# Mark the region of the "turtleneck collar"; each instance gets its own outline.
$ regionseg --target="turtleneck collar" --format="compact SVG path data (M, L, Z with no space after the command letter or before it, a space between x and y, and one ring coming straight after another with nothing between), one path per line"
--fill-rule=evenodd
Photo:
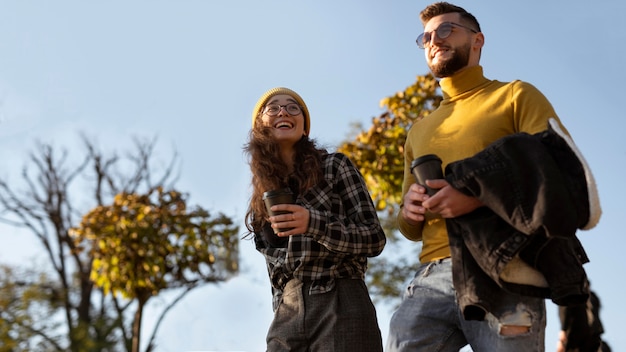
M444 99L448 99L471 90L489 81L488 79L483 76L483 70L482 66L478 65L476 66L468 67L456 73L452 76L443 78L440 81L440 87L441 87Z

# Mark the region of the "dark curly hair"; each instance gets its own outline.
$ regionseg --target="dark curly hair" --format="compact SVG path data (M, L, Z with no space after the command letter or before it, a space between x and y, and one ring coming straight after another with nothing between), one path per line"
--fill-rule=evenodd
M264 192L289 187L296 194L302 193L320 182L323 178L323 156L329 153L326 150L317 146L316 141L305 135L294 145L295 152L293 172L289 173L288 167L280 157L280 148L273 135L271 127L262 126L261 119L257 119L254 128L250 131L248 143L244 146L244 150L248 155L248 160L252 174L252 193L249 206L245 218L246 227L250 233L257 232L262 228L267 221L268 215L262 198Z

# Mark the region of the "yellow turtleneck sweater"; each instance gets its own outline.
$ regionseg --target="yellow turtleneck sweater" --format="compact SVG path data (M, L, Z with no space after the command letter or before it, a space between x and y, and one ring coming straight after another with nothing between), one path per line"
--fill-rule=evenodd
M403 195L415 180L409 169L412 160L426 154L436 154L442 159L444 168L449 163L473 156L498 139L514 133L525 132L532 134L547 130L549 117L558 118L553 108L545 96L531 84L517 80L512 82L501 82L484 78L482 66L473 66L460 71L453 76L441 79L440 84L444 98L437 110L413 125L408 132L405 148ZM427 212L422 226L410 226L398 215L399 228L403 235L410 240L423 242L420 260L423 263L450 256L449 242L444 219Z

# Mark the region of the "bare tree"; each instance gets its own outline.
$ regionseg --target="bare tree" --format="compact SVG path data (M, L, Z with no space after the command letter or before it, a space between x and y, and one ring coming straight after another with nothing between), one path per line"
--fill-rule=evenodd
M63 322L60 326L51 325L39 328L23 318L25 331L32 327L30 336L37 336L40 350L87 351L139 351L139 324L142 310L147 300L165 289L177 288L178 296L161 311L146 351L152 351L158 327L167 312L191 290L204 283L224 281L237 273L238 240L236 234L238 229L229 218L220 213L216 218L200 207L187 207L185 196L173 188L178 157L175 153L170 162L155 174L154 157L155 140L142 141L134 139L134 149L124 157L103 154L86 136L81 137L87 153L72 166L67 149L58 154L51 144L38 143L36 151L31 153L22 173L23 183L19 188L0 178L0 222L25 229L36 237L43 246L49 267L42 269L40 279L21 283L22 290L35 287L55 293L37 298L49 302L46 306L56 308L51 318ZM137 218L119 219L130 208L116 207L115 199L134 197L139 200L136 204L155 210L170 206L167 201L177 204L177 213L162 211L148 221ZM130 243L137 231L121 232L123 226L143 231L142 240L156 241L155 247L169 247L168 253L154 251L142 254ZM158 277L139 273L142 266L155 271L159 258L169 258L158 270L162 270L158 285L149 286L145 283ZM126 248L135 248L119 261L120 255L109 240L120 236L122 242L115 244ZM117 262L116 268L125 268L126 276L120 277L113 267L103 271L103 264ZM0 282L0 287L15 293L15 286L9 281ZM193 246L181 246L179 241L196 240ZM0 313L0 329L9 317ZM173 275L177 272L196 274L192 277ZM134 271L127 268L131 261L137 261ZM211 269L203 271L195 269L201 264ZM179 222L184 222L187 227L176 227ZM19 307L13 300L11 308ZM7 274L3 279L15 277ZM130 287L124 292L120 287ZM206 258L213 254L213 261ZM106 213L114 209L118 213Z

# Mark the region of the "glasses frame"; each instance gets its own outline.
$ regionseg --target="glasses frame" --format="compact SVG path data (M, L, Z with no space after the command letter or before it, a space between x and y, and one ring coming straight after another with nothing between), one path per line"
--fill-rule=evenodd
M476 34L479 32L467 26L452 22L443 22L434 30L430 32L426 32L422 33L417 37L416 42L417 46L421 49L425 49L431 42L433 38L432 34L435 33L439 39L443 39L448 38L452 33L452 28L457 27L463 28L472 32ZM440 31L446 29L449 25L449 32L445 32L442 34L440 34Z
M285 112L291 116L296 116L300 114L302 114L302 108L299 104L295 103L289 103L284 105L276 104L268 104L264 107L263 112L266 115L271 117L279 115L282 108L283 109L284 107ZM292 106L292 105L296 106L298 108L298 112L293 114L288 110L288 106ZM278 110L273 114L272 115L269 111L269 107L272 106L278 106Z

